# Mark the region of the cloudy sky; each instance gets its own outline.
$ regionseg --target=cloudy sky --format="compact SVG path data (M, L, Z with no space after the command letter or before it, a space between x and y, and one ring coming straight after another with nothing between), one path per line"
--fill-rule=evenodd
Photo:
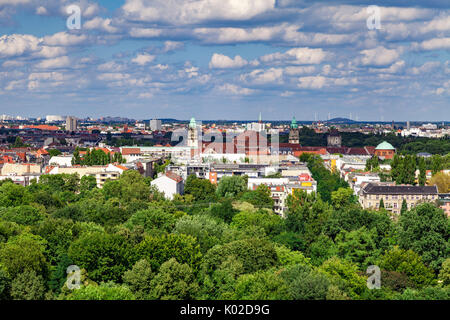
M0 0L0 114L31 116L35 117L50 114L85 116L120 116L139 119L159 118L236 119L248 120L257 118L260 111L266 120L297 118L303 120L324 119L330 117L351 117L361 120L450 120L450 0L331 1L279 0L39 0ZM69 5L77 5L81 10L81 28L70 30L67 26ZM368 29L375 24L374 11L368 10L370 4L380 7L380 28Z

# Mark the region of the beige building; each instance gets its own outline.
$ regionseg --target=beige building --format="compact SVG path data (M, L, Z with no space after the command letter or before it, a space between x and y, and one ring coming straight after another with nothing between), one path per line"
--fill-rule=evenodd
M96 178L97 186L98 188L102 188L106 181L111 180L115 180L119 179L120 175L118 172L99 172L95 173L88 174Z
M421 202L435 202L438 198L438 193L437 186L422 186L400 185L386 185L371 183L369 183L362 187L359 193L359 202L364 209L379 209L381 199L383 199L384 207L388 210L395 214L400 214L403 201L405 199L409 210Z
M1 171L1 175L5 176L10 175L21 175L35 173L33 174L41 173L41 166L38 164L25 164L9 163L5 163L2 168Z
M258 186L262 184L267 186L270 189L271 197L274 201L274 206L273 208L274 212L284 218L287 210L287 199L289 195L294 195L299 192L305 192L309 194L317 192L317 182L312 179L310 175L306 174L302 174L297 177L269 178L248 178L248 188L251 190L256 190Z
M69 116L66 119L66 131L72 132L73 131L77 131L78 122L77 118Z
M127 168L117 165L110 164L106 166L85 166L63 167L55 167L50 169L48 174L73 174L77 173L81 178L84 176L92 176L96 178L97 183L97 187L102 188L104 184L107 180L117 180L120 176Z

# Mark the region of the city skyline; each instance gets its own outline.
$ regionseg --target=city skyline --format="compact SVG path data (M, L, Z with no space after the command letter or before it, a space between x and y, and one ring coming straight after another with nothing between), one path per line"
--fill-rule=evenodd
M361 0L347 1L321 1L313 5L300 1L281 0L239 1L150 1L144 0L102 1L40 1L30 0L16 1L2 0L0 4L0 113L14 116L41 117L50 114L72 115L81 118L106 116L139 119L161 118L254 120L261 111L265 121L288 120L295 116L298 121L312 121L340 117L363 121L444 121L450 119L450 4L446 1L411 1L408 7L402 1L392 0L378 3ZM81 8L81 29L69 30L66 22L70 15L66 10L72 4ZM371 16L377 12L367 8L378 4L380 26L370 31Z

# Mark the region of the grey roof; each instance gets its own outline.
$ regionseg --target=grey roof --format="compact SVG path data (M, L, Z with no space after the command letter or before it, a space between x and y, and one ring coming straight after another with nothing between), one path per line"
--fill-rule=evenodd
M400 185L393 186L379 185L369 183L362 189L363 193L376 194L383 194L404 195L427 194L438 194L437 186L422 186Z

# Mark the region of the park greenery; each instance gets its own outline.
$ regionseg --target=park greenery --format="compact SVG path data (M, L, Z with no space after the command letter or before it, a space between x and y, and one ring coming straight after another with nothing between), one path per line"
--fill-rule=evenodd
M395 155L391 161L391 159L382 161L376 156L367 159L365 168L367 171L378 172L383 181L393 181L397 184L403 184L418 185L422 186L427 185L427 171L431 171L432 177L428 184L431 185L437 185L440 193L446 193L450 192L450 175L449 175L441 171L450 169L450 153L445 156L438 155L434 155L428 158L420 157L413 155ZM392 170L388 173L384 173L380 168L380 165L384 162L390 164ZM416 176L417 169L419 173L417 177Z
M191 175L186 181L185 194L169 201L136 171L126 171L118 180L107 181L102 189L98 189L93 178L74 175L46 175L26 188L4 180L0 186L0 299L101 300L245 299L316 300L373 300L450 299L450 220L433 204L424 203L394 218L383 208L379 211L363 210L344 181L326 169L317 156L303 156L318 183L318 194L296 193L288 198L288 209L284 218L273 213L268 187L260 186L254 190L248 190L246 176L223 177L217 186ZM368 289L366 269L370 264L381 267L381 289ZM67 267L75 264L81 269L80 288L71 290L67 285Z
M121 152L110 153L112 152L106 152L101 149L86 149L83 155L81 155L80 148L77 147L73 154L72 165L86 165L90 166L95 165L104 165L112 163L124 163L125 161L122 156Z

